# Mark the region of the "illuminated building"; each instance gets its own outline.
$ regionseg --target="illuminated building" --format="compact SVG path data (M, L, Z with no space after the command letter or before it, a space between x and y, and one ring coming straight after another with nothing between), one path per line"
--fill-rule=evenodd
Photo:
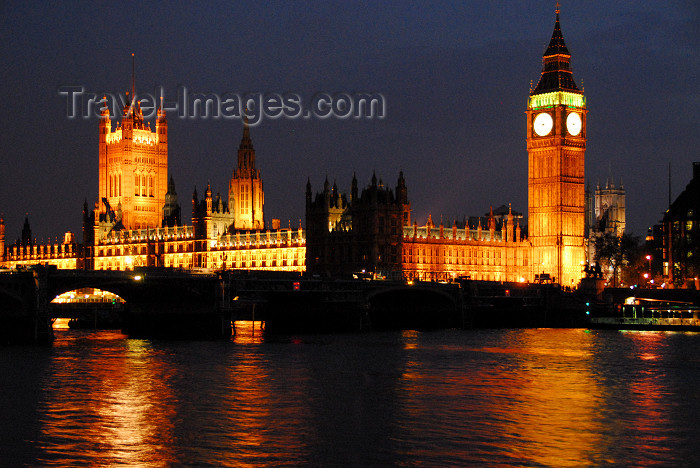
M356 182L353 178L350 198L340 195L335 184L330 191L327 182L322 193L312 200L310 184L307 185L307 265L310 271L330 273L371 272L376 275L426 280L448 280L465 276L475 280L528 281L546 277L565 286L575 286L583 276L585 225L584 160L586 137L586 106L583 92L576 87L569 64L571 57L562 36L557 8L553 35L544 53L542 75L536 87L531 90L527 108L528 192L529 237L525 240L511 210L497 218L492 211L487 220L478 219L476 226L468 224L435 227L431 217L423 227L410 224L410 207L406 195L405 182L401 174L395 193L374 181L365 191L376 195L363 211L358 207ZM369 223L358 222L357 212L363 212Z
M322 193L312 194L310 180L306 189L306 233L301 227L281 229L276 219L269 230L264 230L262 181L247 123L238 150L238 159L229 182L228 202L219 194L214 196L208 184L202 200L195 190L192 199L192 226L180 226L174 182L167 184L167 124L164 112L158 111L155 134L145 127L138 102L124 110L121 126L112 133L108 110L104 112L100 123L100 203L95 213L84 213L83 250L67 246L79 267L102 269L129 269L140 265L172 268L249 269L308 271L313 274L371 274L377 277L446 281L464 276L476 280L509 281L533 281L547 277L565 286L576 286L583 275L585 228L584 158L586 142L586 102L582 91L577 88L569 65L571 57L562 37L557 9L553 35L543 55L543 70L537 86L531 88L527 106L528 196L528 238L521 233L520 216L507 207L490 212L488 216L436 226L430 217L424 227L412 222L405 179L401 173L393 190L373 176L370 184L360 192L354 176L349 196L340 193L335 183L332 188L326 179ZM37 247L29 247L5 257L6 266L50 261L31 252Z
M4 260L5 252L5 227L4 218L0 213L0 262ZM0 264L2 267L1 262Z
M10 268L35 264L43 264L52 265L62 269L75 269L82 265L78 244L75 240L73 233L67 231L62 243L37 244L33 242L28 219L26 217L22 231L22 238L12 245L6 245L4 220L0 215L0 262L0 267Z
M156 228L161 225L162 215L168 183L168 126L164 109L157 110L156 126L155 133L150 130L150 123L144 123L140 102L135 99L135 92L132 78L131 102L124 107L121 122L113 132L109 110L106 106L101 114L99 129L99 218L103 221L117 221L126 229Z
M699 285L698 280L700 276L700 162L693 162L693 176L683 192L673 201L663 217L663 275L668 283L677 287L692 287L697 289Z
M588 243L587 260L589 265L595 264L595 238L606 235L613 235L619 237L624 234L626 223L625 198L625 190L621 181L617 187L610 176L604 186L597 184L594 194L586 189L586 231L588 235Z
M23 230L23 241L10 248L2 248L2 265L11 268L37 264L53 265L61 269L129 270L138 267L157 267L191 269L233 269L301 272L305 270L306 238L303 228L281 228L278 218L272 221L272 230L264 230L263 213L264 196L260 171L255 168L255 155L249 129L246 122L238 153L238 161L229 184L229 200L227 204L220 195L213 197L210 185L200 201L195 189L192 201L192 226L180 225L181 212L173 179L167 183L167 125L164 112L158 111L155 135L143 123L140 107L137 101L132 108L125 108L122 123L116 132L111 132L108 110L103 111L100 123L100 202L92 212L85 203L83 210L83 244L78 244L71 233L66 234L63 244L39 245L32 243L28 220ZM138 172L133 185L125 182L126 169ZM4 247L4 220L0 220L0 247ZM124 196L133 189L139 192L133 197ZM138 162L130 165L125 161L130 158Z
M454 220L451 227L447 227L441 222L439 226L435 226L430 216L425 226L420 227L415 224L411 227L404 227L403 256L402 260L404 276L408 279L447 281L462 277L475 280L520 282L533 280L532 269L530 262L531 244L522 238L520 225L514 223L514 215L510 209L506 218L496 219L492 210L487 218L478 217L475 225L469 219L461 226Z
M594 230L599 232L608 233L620 236L624 233L626 224L625 205L625 191L622 182L617 187L611 177L606 183L604 189L597 185L595 193L595 216L596 224Z
M244 124L244 131L238 152L238 165L233 171L229 184L229 206L234 216L234 225L236 229L264 229L263 215L264 195L260 171L256 169L255 160L255 151L250 136L247 118Z
M465 221L460 227L455 220L451 227L435 226L430 216L425 227L412 224L405 177L400 173L395 190L388 188L373 175L371 183L358 194L357 178L353 177L350 196L340 193L335 182L331 189L326 179L323 191L313 196L309 181L306 192L307 253L307 268L310 273L329 275L363 275L379 278L433 281L447 281L466 277L477 280L508 281L528 281L534 279L530 263L531 249L530 243L521 238L520 225L515 223L512 211L497 217L491 209L488 217Z
M533 248L532 259L535 269L551 276L563 286L576 285L582 277L585 260L584 244L585 224L584 158L586 143L586 102L582 91L576 86L570 67L570 55L562 36L557 8L554 31L550 42L543 55L543 68L539 83L531 90L527 108L528 191L528 236Z
M94 269L123 270L141 266L190 269L227 269L285 271L305 271L306 240L303 229L280 228L278 219L273 222L273 230L264 230L263 215L264 196L260 171L255 168L255 155L249 129L246 122L238 153L238 162L229 183L229 200L227 204L219 193L214 197L209 183L201 201L195 188L192 199L192 226L179 226L179 207L174 181L169 181L167 201L162 207L162 217L156 227L146 227L138 229L122 229L116 218L108 221L95 219Z

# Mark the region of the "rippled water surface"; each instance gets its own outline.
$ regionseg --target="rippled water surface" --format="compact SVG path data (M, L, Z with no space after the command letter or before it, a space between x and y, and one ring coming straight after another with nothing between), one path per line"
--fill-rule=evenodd
M229 342L135 340L110 331L57 331L57 340L49 347L0 347L0 465L15 466L299 466L456 466L463 465L538 466L699 466L700 461L700 334L566 330L464 330L297 336L267 339L248 323L239 323L237 336Z

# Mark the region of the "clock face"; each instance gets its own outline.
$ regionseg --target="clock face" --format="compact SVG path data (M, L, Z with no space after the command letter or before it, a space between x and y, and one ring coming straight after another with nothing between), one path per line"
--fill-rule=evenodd
M576 136L580 134L582 127L582 123L581 119L580 114L575 112L570 112L567 117L566 122L568 133L573 136Z
M533 124L535 133L539 136L544 136L548 135L551 131L553 127L553 120L550 114L546 113L541 113L536 116Z

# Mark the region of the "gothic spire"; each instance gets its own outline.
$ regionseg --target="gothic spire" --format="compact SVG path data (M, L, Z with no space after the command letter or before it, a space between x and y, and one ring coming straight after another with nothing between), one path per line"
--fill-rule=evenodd
M132 84L131 93L132 103L135 98L135 55L136 54L132 53Z
M549 44L544 54L545 58L547 56L561 54L567 55L571 56L566 45L561 31L559 13L560 15L559 5L557 2L556 17L555 24L553 33Z
M237 169L240 176L252 176L255 172L255 152L250 134L247 115L244 115L244 126L243 133L238 152L238 165Z
M559 91L569 91L580 92L574 81L572 72L570 66L570 61L571 55L565 43L560 25L559 12L560 14L559 5L557 1L556 12L556 18L553 32L549 43L543 55L543 63L542 74L538 83L530 95Z
M133 124L133 128L140 129L144 129L143 114L140 105L136 98L135 89L135 54L132 52L132 69L130 99L124 106L122 124L124 124L124 118L129 118Z
M254 149L250 135L248 120L247 113L244 117L244 126L242 139L239 148L241 150L247 149L252 150Z

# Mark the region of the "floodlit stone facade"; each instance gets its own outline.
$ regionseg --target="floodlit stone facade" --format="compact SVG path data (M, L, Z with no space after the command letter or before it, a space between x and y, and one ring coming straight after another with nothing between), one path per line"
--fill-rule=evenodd
M440 281L462 278L495 281L536 281L546 279L568 286L576 286L583 275L585 260L586 199L584 185L587 107L583 91L576 86L570 67L570 55L561 33L558 9L553 34L543 57L542 76L530 93L527 106L528 196L528 235L520 223L522 216L505 207L481 216L436 226L430 216L424 227L413 223L404 175L400 173L395 188L388 187L373 175L370 184L361 191L354 176L349 194L343 194L326 180L322 192L313 195L310 180L306 188L306 232L302 227L282 229L275 219L267 231L263 219L264 194L261 174L256 165L255 152L246 121L228 188L228 200L213 194L209 184L201 200L195 189L192 199L192 226L180 226L180 210L173 180L167 180L167 121L162 108L157 114L155 133L144 123L139 103L134 100L123 109L122 121L113 132L108 109L103 112L99 127L99 200L93 212L84 207L83 244L79 244L72 238L57 246L35 246L31 241L5 247L4 224L0 218L0 245L5 267L39 263L55 264L60 268L130 269L140 266L192 269L223 269L307 271L311 274Z

